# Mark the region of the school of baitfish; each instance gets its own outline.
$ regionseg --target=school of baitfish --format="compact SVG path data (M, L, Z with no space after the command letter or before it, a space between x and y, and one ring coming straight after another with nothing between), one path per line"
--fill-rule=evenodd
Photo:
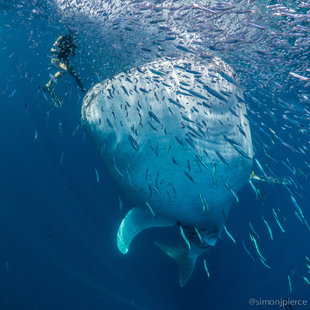
M119 228L117 240L120 251L126 253L132 240L139 232L148 227L177 225L188 249L178 249L160 244L156 244L180 264L180 285L188 281L198 255L226 234L234 243L238 242L225 224L233 203L239 203L238 190L247 183L257 199L264 200L261 183L272 184L278 183L284 186L296 220L309 232L309 225L303 211L303 182L309 176L310 66L310 0L287 1L273 0L260 1L246 0L219 1L209 0L162 1L124 0L86 1L74 0L48 0L48 5L62 21L78 31L81 51L79 56L92 61L85 61L84 65L100 82L89 91L83 101L82 119L87 131L92 137L117 183L138 206L127 213ZM263 241L253 224L249 222L249 235L241 239L242 247L252 260L259 260L267 269L271 268L262 250ZM271 241L276 238L275 230L285 233L287 217L277 205L261 216L261 221ZM310 260L305 256L304 284L310 285ZM288 274L288 288L292 292L292 275ZM282 149L282 153L272 151L275 146ZM204 259L204 267L209 277L210 272ZM96 178L99 183L99 173L95 167ZM38 5L33 14L41 11Z

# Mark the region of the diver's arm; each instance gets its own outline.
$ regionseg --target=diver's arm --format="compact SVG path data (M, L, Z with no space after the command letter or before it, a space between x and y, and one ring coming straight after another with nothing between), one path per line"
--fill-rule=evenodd
M57 50L56 48L60 41L63 40L63 36L59 36L53 45L53 47L49 50L54 53L58 51Z

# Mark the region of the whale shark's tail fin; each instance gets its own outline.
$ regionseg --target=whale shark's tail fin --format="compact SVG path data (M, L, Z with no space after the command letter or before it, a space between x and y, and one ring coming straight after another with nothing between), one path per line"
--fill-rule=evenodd
M195 266L198 254L194 253L193 251L189 251L188 248L183 248L171 246L169 246L156 242L154 243L164 252L169 256L175 260L179 267L179 283L182 288L186 283L187 283L191 276Z

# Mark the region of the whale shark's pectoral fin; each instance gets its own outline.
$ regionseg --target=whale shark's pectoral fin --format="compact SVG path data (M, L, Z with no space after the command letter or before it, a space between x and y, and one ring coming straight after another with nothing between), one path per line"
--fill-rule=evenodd
M165 218L152 215L148 209L144 209L139 207L137 207L130 210L126 215L119 227L117 235L117 246L121 253L126 254L132 241L136 236L138 234L142 231L148 228L155 227L165 227L172 226L176 224L176 222L170 220Z
M155 243L162 251L175 260L178 265L179 269L179 281L180 287L182 287L187 283L191 276L195 266L198 254L197 252L190 250L187 249L189 248L183 248L171 246L169 246L156 242Z

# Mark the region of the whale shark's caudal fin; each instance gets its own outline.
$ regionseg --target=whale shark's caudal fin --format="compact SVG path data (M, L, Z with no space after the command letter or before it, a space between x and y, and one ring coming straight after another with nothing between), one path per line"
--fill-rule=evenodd
M154 243L164 252L169 256L175 260L179 267L179 283L182 288L186 283L187 283L191 276L195 266L198 254L188 250L188 248L183 248L171 246L169 246L156 242Z
M155 227L165 227L172 226L176 224L175 222L161 217L157 217L153 212L153 214L146 208L141 208L137 207L130 210L126 215L119 227L117 235L117 246L121 253L125 254L128 252L130 244L137 234L144 230L148 228Z

